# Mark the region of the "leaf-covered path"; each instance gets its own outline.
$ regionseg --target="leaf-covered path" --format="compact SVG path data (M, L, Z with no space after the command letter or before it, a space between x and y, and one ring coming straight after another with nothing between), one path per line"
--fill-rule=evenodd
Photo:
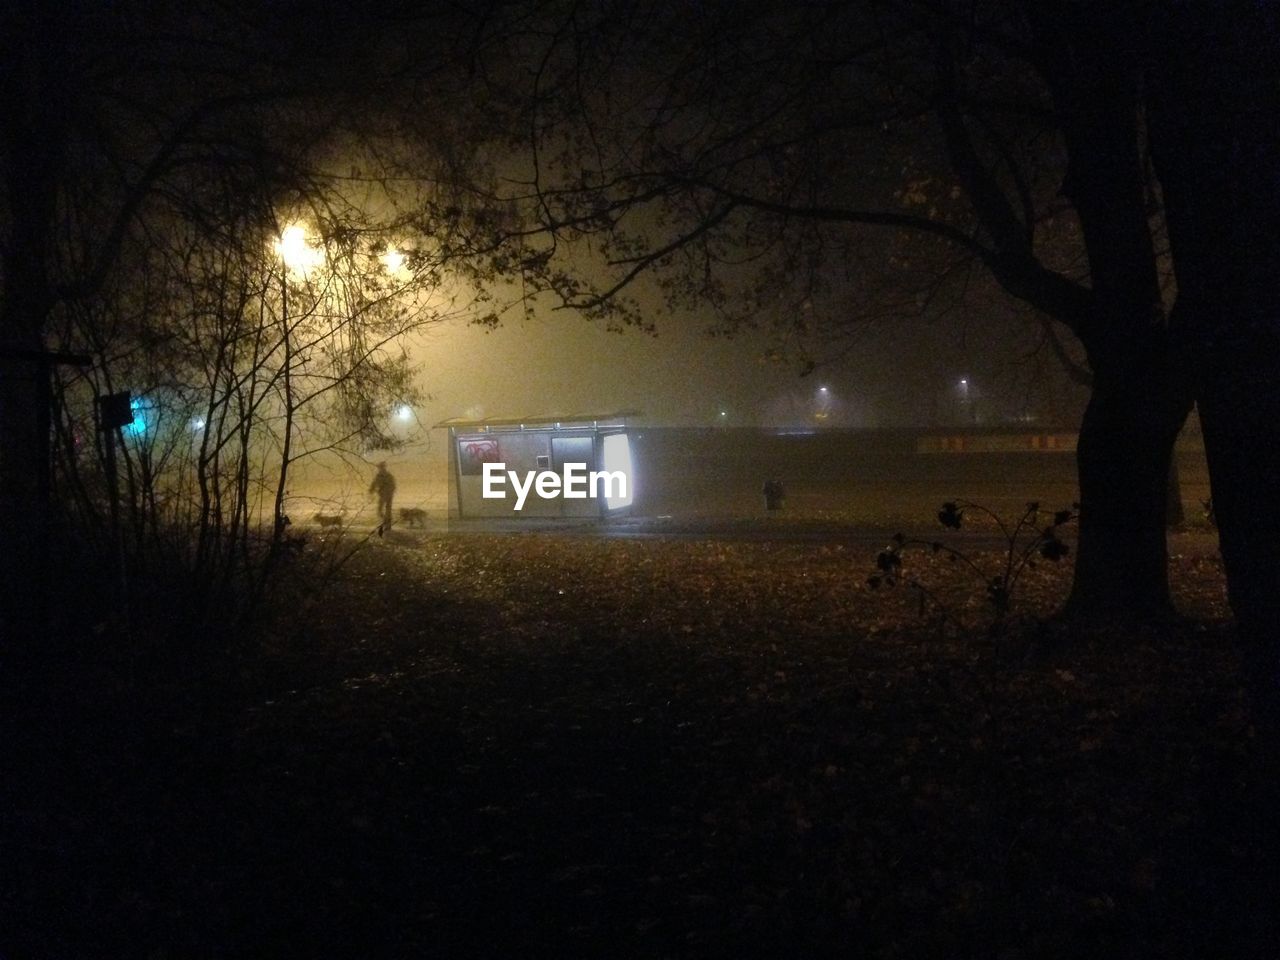
M12 919L0 951L15 956L263 957L296 955L641 957L749 955L1014 958L1263 956L1269 939L1268 863L1254 833L1249 738L1214 560L1196 556L1175 561L1179 597L1199 622L1074 637L1028 626L997 651L980 633L920 619L911 593L870 593L863 585L872 557L839 544L504 537L437 538L364 550L334 582L279 622L262 649L217 683L130 678L109 661L62 678L66 686L20 705L29 732L16 756L36 774L6 789L5 864L0 910ZM1050 612L1066 587L1066 569L1048 565L1035 571L1023 612ZM982 612L932 559L940 595L976 626ZM66 694L91 683L101 695L68 711Z

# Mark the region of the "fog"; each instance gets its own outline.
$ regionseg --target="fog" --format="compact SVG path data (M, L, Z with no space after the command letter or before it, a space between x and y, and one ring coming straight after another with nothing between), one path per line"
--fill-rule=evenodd
M451 417L529 416L639 410L634 422L663 426L826 427L857 429L1033 421L1074 427L1083 408L1084 392L1072 387L1047 351L1034 352L1034 328L1019 316L992 317L988 312L956 317L947 323L904 322L867 326L844 338L779 344L769 330L746 329L731 338L710 335L706 318L660 316L655 335L632 329L615 333L566 311L542 310L530 319L508 320L494 330L455 320L425 328L408 344L426 400L414 410L416 422L426 425ZM806 356L818 362L811 372L802 376Z
M640 410L644 422L674 426L710 425L723 418L734 425L756 425L772 398L814 389L813 377L800 379L796 365L762 359L768 342L750 334L730 339L708 337L692 325L667 324L656 336L637 331L615 332L568 314L555 314L547 318L509 322L494 330L458 323L443 324L425 331L411 346L411 354L420 367L419 383L429 397L418 413L423 422L453 417L544 415Z
M772 344L764 334L750 331L732 339L710 337L695 323L665 325L655 337L638 331L615 333L563 312L507 323L493 330L454 320L424 329L407 344L425 397L392 425L404 446L389 452L369 451L343 465L327 458L298 464L290 487L294 513L304 521L316 511L342 510L357 526L371 520L373 511L367 489L373 464L384 459L398 480L396 506L424 508L434 520L448 514L447 432L433 425L450 418L467 418L602 414L628 410L639 475L634 513L643 516L751 516L761 512L760 484L770 475L785 479L790 515L858 520L930 518L942 499L967 496L1004 512L1017 511L1031 497L1061 507L1078 498L1072 454L925 455L918 452L920 436L968 430L1073 434L1075 410L1058 423L1009 415L1018 393L939 330L942 363L901 348L887 337L866 336L861 350L800 377L799 363L763 359ZM1182 445L1183 496L1191 512L1208 492L1200 446L1193 440ZM924 402L902 384L916 384L935 375L939 389ZM963 389L949 370L966 370Z

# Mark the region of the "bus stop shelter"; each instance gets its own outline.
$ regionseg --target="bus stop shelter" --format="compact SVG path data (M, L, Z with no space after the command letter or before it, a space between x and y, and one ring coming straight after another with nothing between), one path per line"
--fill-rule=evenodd
M450 518L598 518L626 514L634 498L634 472L626 419L638 415L637 410L601 413L473 419L455 418L442 421L435 427L448 429ZM489 483L489 493L501 488L503 497L485 496L486 463L492 480L500 464L504 478L511 474L523 479L548 472L564 476L567 465L587 475L587 497L542 496L532 486L519 510L513 482ZM608 474L595 484L593 496L590 474ZM619 472L626 480L618 483Z

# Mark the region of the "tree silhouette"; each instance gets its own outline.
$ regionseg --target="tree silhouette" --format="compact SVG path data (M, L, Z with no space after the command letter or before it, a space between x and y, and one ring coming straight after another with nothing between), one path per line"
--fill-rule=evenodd
M1168 206L1169 234L1179 290L1173 316L1180 356L1193 375L1204 433L1222 554L1228 577L1230 601L1245 640L1246 668L1259 718L1275 749L1280 740L1280 656L1275 627L1280 611L1280 516L1275 508L1280 468L1280 334L1276 313L1280 294L1280 183L1275 160L1280 154L1280 89L1273 67L1280 44L1280 16L1273 5L1248 3L1188 4L1161 2L1153 6L1150 100L1155 161Z
M1172 444L1192 405L1190 383L1173 363L1154 233L1161 226L1145 148L1141 77L1145 36L1139 7L1121 4L955 4L944 2L788 4L662 4L566 5L530 64L534 76L528 137L533 169L525 196L531 221L526 270L566 305L626 321L642 314L625 296L640 275L654 274L674 310L709 301L730 326L773 314L783 324L858 322L870 310L847 307L881 275L904 284L943 275L958 257L980 263L1005 292L1083 346L1093 391L1079 437L1080 543L1070 609L1083 616L1163 615L1171 611L1164 538ZM598 253L593 273L567 265L586 237Z
M216 348L252 307L268 305L263 257L272 235L294 214L323 227L326 257L348 262L390 239L433 237L431 253L412 265L415 285L431 285L445 261L462 262L473 249L465 200L444 201L455 177L480 175L471 144L453 136L475 116L450 78L466 78L471 15L439 4L373 18L334 4L302 10L275 4L67 5L22 2L8 6L0 41L0 168L6 196L0 314L0 522L7 547L0 562L0 613L15 637L43 622L38 610L49 579L49 430L46 352L60 341L88 348L98 362L90 377L98 387L146 367L184 382L161 382L168 405L201 373L181 323L209 313L232 325L213 329L195 348ZM384 297L357 301L330 284L324 295L344 294L342 330L321 345L302 326L334 314L314 309L321 298L306 295L275 314L281 355L268 339L260 344L280 373L246 410L272 393L289 416L308 386L293 378L324 360L343 371L324 396L346 404L329 423L369 426L368 402L387 363L371 361L384 334L370 318L391 309ZM413 147L420 176L393 193L383 188L405 148ZM210 391L225 400L243 387L234 376ZM297 454L288 426L281 433L285 465ZM80 392L62 390L63 401L84 403ZM325 354L341 339L346 357ZM282 485L272 512L280 518ZM240 356L225 369L243 370Z

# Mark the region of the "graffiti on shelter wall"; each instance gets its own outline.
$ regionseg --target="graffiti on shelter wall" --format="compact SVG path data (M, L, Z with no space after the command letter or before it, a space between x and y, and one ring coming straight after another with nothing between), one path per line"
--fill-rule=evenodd
M485 463L498 463L502 460L497 438L461 438L458 442L461 474L465 476L481 476Z

